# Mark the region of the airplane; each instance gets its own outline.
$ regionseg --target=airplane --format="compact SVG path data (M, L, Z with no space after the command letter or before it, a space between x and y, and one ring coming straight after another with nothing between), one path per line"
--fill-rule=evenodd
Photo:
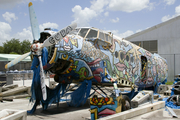
M149 88L158 86L158 85L167 81L168 73L168 68L167 61L158 54L153 54L143 48L136 45L126 40L113 35L113 33L104 31L93 27L80 27L78 28L76 23L72 23L72 24L59 31L51 28L47 28L42 32L40 34L37 20L32 3L30 1L29 6L29 11L32 30L34 40L31 46L31 51L13 60L5 66L6 69L16 64L30 55L33 55L32 67L34 73L31 90L32 94L31 101L35 100L35 103L32 109L28 113L34 113L38 104L42 103L43 109L47 109L48 105L55 101L57 102L71 90L76 87L79 87L70 95L71 99L69 105L78 107L85 103L88 98L95 92L103 96L100 98L96 95L90 98L91 114L92 119L96 119L108 115L123 111L123 110L130 109L130 98L126 95L122 95L118 88L121 87L127 86L132 88L131 97L134 96L134 87L137 86L140 88ZM44 81L45 77L44 72L49 72L55 74L54 79L58 84L53 90L46 86ZM106 86L113 86L115 90L111 91L112 95L108 95L101 89ZM91 89L95 91L91 95ZM71 83L75 83L72 88Z

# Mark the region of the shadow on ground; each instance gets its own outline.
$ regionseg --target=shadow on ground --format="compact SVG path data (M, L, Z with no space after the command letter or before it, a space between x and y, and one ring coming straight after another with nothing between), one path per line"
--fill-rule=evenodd
M33 114L28 114L28 116L35 115L44 115L42 116L51 115L64 113L71 112L81 110L90 108L90 105L88 100L84 105L79 107L75 107L69 106L66 102L60 103L58 104L60 105L54 104L53 104L46 109L48 110L43 110L41 105L39 106Z

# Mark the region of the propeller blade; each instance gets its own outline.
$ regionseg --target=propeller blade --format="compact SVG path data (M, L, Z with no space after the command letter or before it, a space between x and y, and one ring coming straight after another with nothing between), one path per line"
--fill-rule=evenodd
M31 54L31 52L27 52L29 53L26 53L16 58L7 64L5 65L5 69L7 69L12 66L16 64L21 61L27 57Z
M29 5L29 10L30 20L32 32L34 40L39 40L40 36L39 26L37 18L34 10L32 2L30 2Z
M74 23L70 25L59 31L45 40L42 46L43 47L51 46L51 45L55 44L59 41L61 40L74 29L78 26L76 25L78 24Z
M45 82L45 77L42 63L41 58L41 56L38 56L39 61L40 65L40 75L41 83L41 87L43 98L43 100L46 100L47 98L47 94Z

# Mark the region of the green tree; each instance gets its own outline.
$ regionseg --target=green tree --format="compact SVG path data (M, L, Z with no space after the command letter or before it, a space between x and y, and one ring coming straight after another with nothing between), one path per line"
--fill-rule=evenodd
M12 52L9 53L12 54L16 54L18 53Z
M0 53L4 53L4 49L3 46L0 46Z
M25 40L21 42L21 54L22 54L26 53L30 51L30 47L31 43L29 40Z
M30 51L30 47L31 43L29 40L25 40L21 42L20 43L19 39L16 39L14 38L8 41L7 39L6 42L3 43L3 49L4 47L3 53L10 54L22 54L26 53Z
M4 53L9 54L12 52L14 53L21 54L21 45L19 39L16 39L14 38L9 41L7 39L5 43L3 43L4 50Z

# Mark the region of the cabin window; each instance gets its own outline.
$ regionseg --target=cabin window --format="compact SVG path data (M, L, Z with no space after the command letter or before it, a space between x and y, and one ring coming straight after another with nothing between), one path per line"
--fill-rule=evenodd
M104 67L106 67L106 61L102 62L104 63Z
M99 31L93 30L91 29L86 38L97 38L97 32Z
M106 41L110 41L108 39L108 34L105 34Z
M90 28L85 28L81 29L78 35L79 35L84 38L86 34L89 29Z
M103 40L105 40L104 37L104 33L100 32L99 33L99 38Z

